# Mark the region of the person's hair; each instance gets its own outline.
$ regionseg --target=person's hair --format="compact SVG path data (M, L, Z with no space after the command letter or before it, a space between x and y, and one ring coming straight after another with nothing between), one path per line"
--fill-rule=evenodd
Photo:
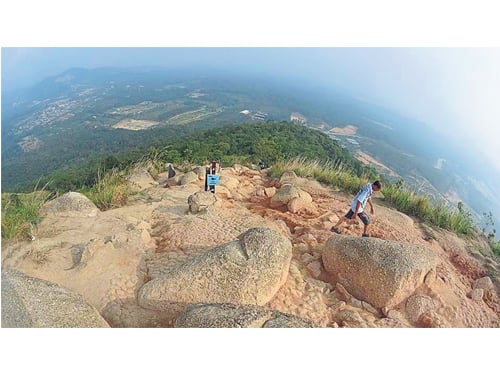
M378 180L377 180L373 182L373 185L379 188L380 190L382 187L382 183Z

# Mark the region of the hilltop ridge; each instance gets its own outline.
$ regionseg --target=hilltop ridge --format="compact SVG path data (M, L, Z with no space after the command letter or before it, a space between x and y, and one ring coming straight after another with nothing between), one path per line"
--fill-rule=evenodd
M137 192L126 206L101 212L81 194L69 193L45 204L42 212L43 218L34 234L35 240L5 243L2 247L2 267L11 267L29 276L58 284L82 296L104 319L110 327L173 327L185 324L203 326L233 325L242 326L387 327L499 327L500 265L482 238L462 238L449 232L422 224L410 217L386 206L382 200L375 198L376 211L371 229L372 238L362 239L358 225L349 225L344 233L358 246L367 241L381 251L391 254L384 241L391 241L402 246L421 246L436 257L429 269L419 269L416 261L411 273L424 272L422 278L418 276L413 286L404 283L396 287L401 298L386 306L378 306L373 293L355 273L342 281L326 264L325 257L333 252L330 228L349 206L352 196L322 185L316 181L298 177L292 172L287 172L278 179L273 179L264 171L236 165L220 170L220 184L213 195L204 191L204 166L182 174L179 170L171 179L165 171L155 179L144 169L136 170L128 176L128 182ZM265 271L258 255L250 271L253 279L268 286L265 292L248 286L239 289L243 294L229 294L219 288L231 288L242 280L227 273L214 285L211 280L217 272L229 272L223 262L233 258L247 267L253 256L249 246L254 246L257 255L271 243L280 243L284 250L273 261L273 271ZM173 286L182 273L198 285L172 300L172 294L160 291ZM283 187L289 184L302 194L285 198ZM209 254L226 254L209 267L205 267ZM248 309L248 296L254 296L260 308ZM216 323L211 316L216 311L221 317ZM8 307L2 306L2 315L9 314ZM189 207L195 196L200 204ZM358 285L367 294L361 299ZM145 286L154 282L160 289ZM2 281L2 294L8 293ZM266 278L275 273L275 279Z

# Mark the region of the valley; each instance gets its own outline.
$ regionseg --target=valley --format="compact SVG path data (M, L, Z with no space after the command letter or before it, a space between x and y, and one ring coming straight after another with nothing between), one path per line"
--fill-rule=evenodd
M220 74L199 74L188 72L122 70L109 68L89 70L73 69L58 76L49 78L29 90L11 95L4 95L2 103L2 191L25 191L31 189L35 181L54 172L77 166L89 160L113 156L132 150L139 152L166 141L202 130L231 124L254 123L265 121L291 121L322 132L338 142L365 164L373 166L383 177L393 182L402 179L409 188L436 199L445 199L452 207L461 201L466 203L476 219L489 210L500 216L500 205L488 196L491 189L475 181L481 180L465 172L452 158L438 151L435 140L439 138L425 125L372 105L367 104L337 93L330 96L297 85L283 84L266 79L256 79Z

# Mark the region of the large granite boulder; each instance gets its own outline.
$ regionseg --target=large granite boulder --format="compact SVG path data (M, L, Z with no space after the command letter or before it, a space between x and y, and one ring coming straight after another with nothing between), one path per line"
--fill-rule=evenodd
M2 311L2 328L34 328L38 327L57 328L81 328L110 327L107 323L93 306L89 305L82 296L59 285L41 279L33 278L11 268L4 268L1 273Z
M300 197L300 189L296 188L291 184L288 183L283 185L279 188L271 199L270 206L273 208L279 207L283 205L287 205L292 199Z
M367 238L343 236L333 236L326 242L322 256L324 267L334 280L344 286L350 294L361 300L369 303L376 308L393 307L408 297L422 284L435 275L436 257L432 251L424 246L372 238Z
M158 184L153 178L146 168L137 168L133 170L127 178L127 182L132 189L142 191L147 189Z
M49 215L57 217L95 217L99 211L95 204L83 194L75 192L69 192L57 198L48 202L41 208L41 216L47 216Z
M152 280L143 285L138 294L138 300L140 305L146 308L161 310L173 308L173 305L199 303L226 303L263 305L270 301L277 291L285 282L288 274L292 253L292 245L288 239L276 231L266 228L252 228L239 236L237 241L226 243L194 257L160 277Z
M295 213L303 209L312 210L312 204L313 200L310 194L290 184L286 183L272 196L270 203L270 207L275 208L286 205L288 210L293 213Z
M311 328L315 326L311 321L303 319L297 316L280 312L275 310L269 310L259 306L251 305L217 304L194 304L187 307L176 320L175 327L192 328Z

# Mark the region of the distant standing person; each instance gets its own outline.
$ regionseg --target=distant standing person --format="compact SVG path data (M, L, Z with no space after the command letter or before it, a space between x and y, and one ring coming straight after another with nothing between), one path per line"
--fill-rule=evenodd
M371 208L370 212L373 216L374 212L374 208L372 202L371 197L374 191L380 191L382 187L382 183L377 180L372 183L368 183L362 186L362 187L354 199L351 204L350 210L331 228L331 231L341 235L342 231L337 227L348 219L351 220L354 216L354 220L356 220L356 216L358 216L364 224L363 237L369 237L369 234L367 232L368 227L371 221L370 217L363 211L366 204L368 202Z

